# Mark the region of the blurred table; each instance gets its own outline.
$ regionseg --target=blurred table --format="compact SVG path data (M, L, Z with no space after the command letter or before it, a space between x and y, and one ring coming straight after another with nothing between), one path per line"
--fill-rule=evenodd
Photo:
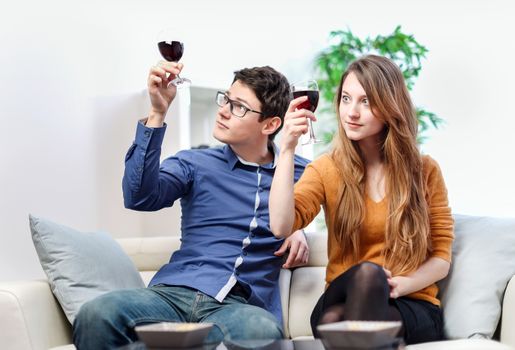
M286 340L250 340L234 342L226 342L218 344L207 345L191 348L176 348L158 349L160 350L247 350L251 349L260 350L324 350L324 347L321 341L317 339L318 340L304 340L300 341ZM143 342L136 342L120 348L117 350L157 350L157 349L147 348Z
M304 340L285 340L251 340L227 343L207 345L191 348L161 348L157 349L147 348L144 343L140 342L133 343L118 349L119 350L248 350L252 349L259 350L326 350L321 340L320 339ZM375 350L400 350L405 348L404 343L400 341L389 346L372 349ZM327 349L328 350L356 350L353 348L343 347L339 348Z

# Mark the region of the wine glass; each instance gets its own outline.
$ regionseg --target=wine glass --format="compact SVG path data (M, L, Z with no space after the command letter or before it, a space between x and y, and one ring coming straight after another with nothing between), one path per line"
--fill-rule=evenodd
M302 96L306 96L309 98L297 107L297 109L306 109L312 112L316 110L318 104L319 96L319 91L317 82L314 80L308 80L297 83L291 84L290 89L293 95L294 99ZM323 142L315 137L315 136L312 124L312 120L308 118L309 137L307 141L302 143L302 145L313 144Z
M159 33L157 38L159 51L164 59L171 62L178 62L181 58L184 52L184 45L182 40L180 40L180 35L178 37L176 32L172 29L164 29ZM177 77L170 83L179 88L190 85L191 81L186 78L181 78L178 74ZM170 40L175 39L177 40Z

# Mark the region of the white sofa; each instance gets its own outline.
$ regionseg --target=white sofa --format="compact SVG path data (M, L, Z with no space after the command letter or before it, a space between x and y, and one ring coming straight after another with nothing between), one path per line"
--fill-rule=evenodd
M0 282L0 349L7 350L74 349L71 344L71 327L45 280L32 281ZM283 306L284 328L287 337L295 338L310 337L309 315L324 287L325 266L327 261L326 254L326 237L321 234L309 234L310 258L307 266L292 270L282 270L280 278L282 302ZM449 349L515 349L515 275L507 287L503 297L502 320L500 327L500 342L491 340L477 339L463 339L421 344L408 346L408 350ZM131 258L142 275L143 280L147 283L158 268L168 261L172 251L178 248L180 243L178 237L156 237L152 238L127 238L117 240Z

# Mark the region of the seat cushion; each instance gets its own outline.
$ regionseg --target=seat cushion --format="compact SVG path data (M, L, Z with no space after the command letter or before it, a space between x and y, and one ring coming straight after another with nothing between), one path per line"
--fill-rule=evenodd
M410 345L406 347L406 350L511 350L513 349L509 346L496 341L483 339L461 339L459 340L455 340L432 342Z
M73 344L69 344L67 345L56 347L49 349L50 350L76 350L76 348Z
M42 266L48 278L52 291L58 300L70 323L73 323L75 316L82 304L104 293L114 290L126 288L142 288L144 284L135 266L119 245L109 234L103 232L87 233L80 232L71 228L40 218L31 215L29 218L33 241Z

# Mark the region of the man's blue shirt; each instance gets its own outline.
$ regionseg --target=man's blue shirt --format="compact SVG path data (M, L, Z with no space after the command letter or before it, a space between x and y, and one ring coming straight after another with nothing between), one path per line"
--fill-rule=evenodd
M187 286L198 290L222 302L237 281L250 292L249 303L264 308L272 313L282 322L281 306L278 279L283 260L273 254L284 242L275 238L270 230L268 205L269 193L276 162L260 165L246 162L238 157L229 146L199 150L181 151L159 164L162 142L166 128L148 128L140 122L137 128L135 141L127 153L123 187L125 207L137 210L152 211L172 206L175 200L180 199L182 212L181 225L181 247L171 257L170 262L162 267L153 278L150 285L161 284ZM299 179L308 161L301 157L295 156L295 182Z

